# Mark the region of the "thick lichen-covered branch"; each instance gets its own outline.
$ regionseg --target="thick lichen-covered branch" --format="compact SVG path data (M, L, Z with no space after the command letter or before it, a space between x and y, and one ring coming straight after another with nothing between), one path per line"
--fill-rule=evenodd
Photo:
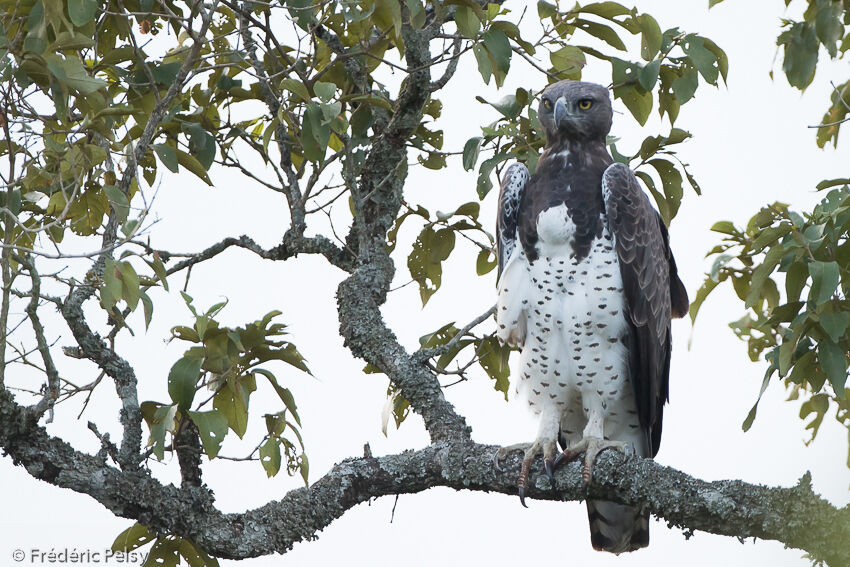
M437 486L516 495L515 479L519 471L519 454L507 458L502 471L494 467L492 458L498 447L465 441L438 442L420 450L379 457L350 458L338 464L308 488L293 489L280 500L246 512L225 514L214 506L211 492L186 482L183 489L161 484L142 469L122 471L108 464L105 454L94 456L74 450L67 442L48 436L33 413L15 403L10 393L0 390L0 447L33 476L53 485L89 495L119 517L135 519L158 533L171 533L189 539L209 553L219 557L238 559L286 552L297 542L316 538L319 532L356 505L381 496L418 493ZM542 470L532 470L533 485L528 488L528 498L551 500L578 500L594 497L645 507L653 514L686 531L699 530L717 534L776 540L804 551L833 567L850 565L850 506L839 510L813 492L807 476L795 487L782 488L753 485L737 480L706 482L655 462L608 452L598 458L590 488L582 486L580 465L574 462L557 471L554 490Z

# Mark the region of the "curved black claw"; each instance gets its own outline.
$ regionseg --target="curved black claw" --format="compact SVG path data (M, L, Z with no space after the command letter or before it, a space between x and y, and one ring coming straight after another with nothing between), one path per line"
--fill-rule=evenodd
M502 457L501 458L500 451L498 450L494 453L493 460L493 466L496 471L501 472L499 473L504 472L504 470L501 466L500 462Z
M554 471L555 461L550 458L544 458L544 464L545 472L549 480L551 486L554 491L555 488L555 482Z
M563 460L565 458L563 453L559 453L555 458L553 464L554 467L558 467L559 465Z
M521 504L523 507L528 508L528 507L525 502L525 487L521 486L518 488L518 492Z
M576 458L582 451L575 451L567 449L557 455L554 460L553 467L556 469L562 462L566 461L568 462Z

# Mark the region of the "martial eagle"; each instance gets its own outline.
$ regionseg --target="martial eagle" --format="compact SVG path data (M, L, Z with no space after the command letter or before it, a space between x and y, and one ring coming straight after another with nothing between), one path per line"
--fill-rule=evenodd
M612 108L607 88L587 82L563 81L547 86L540 97L539 118L548 139L533 176L523 164L511 164L502 179L497 226L498 276L497 335L501 341L522 349L515 390L539 420L537 439L526 449L518 485L523 505L530 464L541 452L548 476L560 460L585 452L584 480L588 482L595 457L604 448L614 448L651 459L659 451L663 406L667 400L671 345L671 317L683 317L688 308L688 299L669 246L667 228L627 166L613 161L605 144L612 122ZM587 501L593 548L618 553L648 546L648 513L639 513L631 507L603 501ZM557 457L556 441L565 450Z

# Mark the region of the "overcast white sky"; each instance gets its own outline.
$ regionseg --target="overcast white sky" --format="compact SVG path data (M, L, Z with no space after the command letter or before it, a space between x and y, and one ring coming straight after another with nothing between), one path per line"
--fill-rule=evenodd
M645 1L636 4L657 17L663 29L674 26L711 37L727 51L731 63L728 89L699 88L696 100L685 106L677 124L696 135L680 152L702 185L704 197L688 194L670 232L681 275L692 298L709 266L703 256L718 240L708 229L718 219L742 222L764 204L778 199L806 209L819 199L813 188L820 179L846 176L847 149L818 151L809 128L823 114L832 81L847 79L844 66L824 66L805 96L790 88L780 74L774 83L769 79L784 2L758 3L730 0L708 13L705 2ZM708 567L720 564L788 567L809 565L800 552L773 542L754 542L696 533L689 541L660 521L652 523L650 548L620 558L591 551L584 504L531 502L526 511L515 497L439 489L399 498L392 523L392 497L357 507L320 534L317 542L300 543L286 556L258 558L241 565L385 565L544 564ZM827 418L816 441L807 448L797 402L784 403L785 389L776 381L764 396L753 429L743 434L740 425L757 395L765 366L748 361L744 344L735 339L726 324L742 315L740 304L720 292L706 304L694 330L691 350L686 348L691 329L686 321L675 322L671 391L659 461L706 480L735 478L772 485L791 485L809 469L816 489L836 505L848 504L847 431ZM379 425L387 382L383 376L361 374L362 361L351 360L338 335L334 293L342 274L313 257L272 266L235 251L194 270L189 291L203 307L227 297L230 301L222 317L227 324L240 324L279 308L316 379L280 368L279 376L294 392L302 417L313 481L344 457L360 455L367 441L376 456L424 446L428 439L417 416L383 437ZM7 458L0 461L0 564L9 564L13 549L104 549L132 521L115 518L91 499L35 481ZM155 206L161 221L154 228L155 244L183 251L199 250L226 235L250 234L267 247L277 243L285 213L283 200L236 180L211 189L191 178L163 183ZM443 288L422 311L414 285L392 293L384 315L406 345L413 348L418 337L453 319L463 325L495 302L494 273L482 278L474 273L474 251L468 249L446 266ZM442 94L447 149L457 149L495 114L473 99L478 94L492 100L521 86L538 89L543 80L517 60L503 93L482 86L471 56L462 62L452 87ZM481 372L469 382L448 389L447 396L468 419L478 442L505 444L531 440L536 428L528 416L502 399ZM140 379L140 399L165 399L165 375L186 345L162 343L172 325L189 321L180 297L161 295L151 330L123 343ZM258 463L217 462L205 468L205 482L215 491L220 508L240 512L279 498L300 482L282 475L269 480ZM454 163L447 171L414 173L408 181L408 198L435 209L475 199L475 176ZM59 409L51 431L95 453L97 442L86 429L86 420L96 421L101 430L120 436L113 390L107 385L98 391L82 421L74 422L80 403ZM627 114L617 114L612 133L625 139L617 147L631 152L657 122L641 130ZM584 78L609 83L609 65L593 62ZM164 480L176 479L177 462L153 467ZM495 193L482 206L484 223L494 224ZM275 410L275 403L255 394L251 411ZM409 280L403 259L398 263L398 284ZM226 441L224 452L243 455L241 446ZM401 234L409 243L419 229L411 225ZM519 11L523 3L510 1L507 6ZM537 18L533 6L525 17Z

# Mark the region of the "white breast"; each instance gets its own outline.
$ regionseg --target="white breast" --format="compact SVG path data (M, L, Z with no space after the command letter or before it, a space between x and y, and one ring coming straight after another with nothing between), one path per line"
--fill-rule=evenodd
M593 243L587 257L576 259L571 243L574 237L575 225L567 214L565 205L548 209L539 215L537 223L539 239L537 246L539 257L532 263L526 265L526 276L530 281L527 287L527 335L521 358L517 391L535 414L558 414L567 434L580 432L589 409L595 409L607 414L607 410L619 405L619 401L632 396L628 379L627 350L621 339L628 332L621 277L613 239L604 223L602 235Z
M576 227L572 220L568 214L566 204L555 207L552 207L540 213L537 219L537 230L538 236L546 249L540 251L545 254L552 255L559 253L562 246L572 240Z

